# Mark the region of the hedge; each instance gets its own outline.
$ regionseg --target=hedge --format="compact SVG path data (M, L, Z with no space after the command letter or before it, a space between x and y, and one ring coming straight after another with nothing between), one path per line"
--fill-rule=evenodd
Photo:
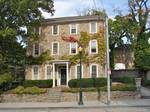
M23 86L26 87L31 87L35 86L41 88L48 88L52 87L53 83L54 82L50 79L51 80L26 80L23 82Z
M12 91L14 94L42 94L47 92L48 91L44 88L39 88L35 86L34 87L30 87L24 88L23 86L19 86Z
M13 80L13 78L11 74L9 73L3 73L5 74L1 74L0 77L0 86L4 84L5 83L12 82Z
M143 86L150 87L150 80L143 80L142 82Z
M107 85L107 79L105 78L83 78L81 79L82 81L82 86L83 88L96 87L102 87ZM80 80L78 79L73 79L69 81L68 84L70 88L79 88L80 86Z
M126 77L118 77L112 78L112 81L115 82L119 82L127 84L135 84L135 80L134 77L128 77L124 76Z

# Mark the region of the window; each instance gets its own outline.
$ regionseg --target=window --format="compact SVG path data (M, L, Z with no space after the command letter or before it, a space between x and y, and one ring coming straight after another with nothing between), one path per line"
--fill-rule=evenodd
M33 56L38 56L40 51L39 52L40 47L39 49L39 44L37 43L35 43L33 47Z
M52 28L52 35L58 35L59 31L59 26L57 25L53 25Z
M53 44L52 42L52 54L54 55L59 53L59 43L58 42L54 42Z
M90 73L92 78L96 78L98 75L98 65L96 64L92 64L90 67Z
M97 40L91 40L90 43L90 54L97 54L98 53Z
M50 65L46 65L46 79L51 79L51 72L52 70Z
M39 67L37 66L33 66L33 80L38 80L39 74Z
M97 22L91 22L90 25L90 33L97 33Z
M77 24L70 24L70 34L77 34Z
M76 68L76 76L78 80L80 77L80 65L77 65ZM82 68L81 72L81 76L83 79L82 75L83 77L83 64L82 66L81 70Z
M77 52L77 43L70 43L70 54L76 54Z

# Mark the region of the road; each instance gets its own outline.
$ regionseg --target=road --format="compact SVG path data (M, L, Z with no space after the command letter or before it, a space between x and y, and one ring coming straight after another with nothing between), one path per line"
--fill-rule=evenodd
M111 108L111 107L109 108L69 108L65 109L61 108L57 109L57 108L52 109L50 108L51 109L46 108L40 109L26 109L28 108L24 109L8 109L0 110L0 112L150 112L150 107L115 107Z

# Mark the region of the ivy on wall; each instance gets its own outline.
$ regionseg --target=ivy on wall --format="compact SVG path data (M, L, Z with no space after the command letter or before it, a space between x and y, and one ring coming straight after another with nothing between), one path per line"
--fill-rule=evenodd
M100 63L104 68L105 62L105 49L106 51L105 44L104 33L105 33L103 28L100 28L99 32L97 34L93 34L91 35L86 32L81 32L80 34L80 38L77 40L76 41L80 47L81 45L83 49L82 54L82 62L86 63L88 65L89 63L93 63L95 62ZM90 40L92 40L95 39L98 41L98 54L94 55L88 55L89 53L88 54L89 50L88 49ZM79 53L76 55L66 55L62 56L62 59L70 60L72 66L73 65L78 64L79 62L80 57ZM67 42L69 42L68 40L67 38Z
M49 54L50 51L48 50L44 52L39 56L38 57L28 56L26 60L26 64L33 65L39 65L51 60L55 59L51 56Z

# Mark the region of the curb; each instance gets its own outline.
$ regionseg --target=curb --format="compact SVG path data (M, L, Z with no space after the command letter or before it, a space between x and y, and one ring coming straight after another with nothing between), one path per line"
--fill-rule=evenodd
M10 110L23 109L49 109L47 110L52 109L54 110L59 109L57 110L62 109L86 109L101 108L126 108L131 107L132 108L136 107L137 108L146 107L150 107L150 105L108 105L104 106L76 106L64 107L66 106L62 107L0 107L0 110L8 110L12 109Z

